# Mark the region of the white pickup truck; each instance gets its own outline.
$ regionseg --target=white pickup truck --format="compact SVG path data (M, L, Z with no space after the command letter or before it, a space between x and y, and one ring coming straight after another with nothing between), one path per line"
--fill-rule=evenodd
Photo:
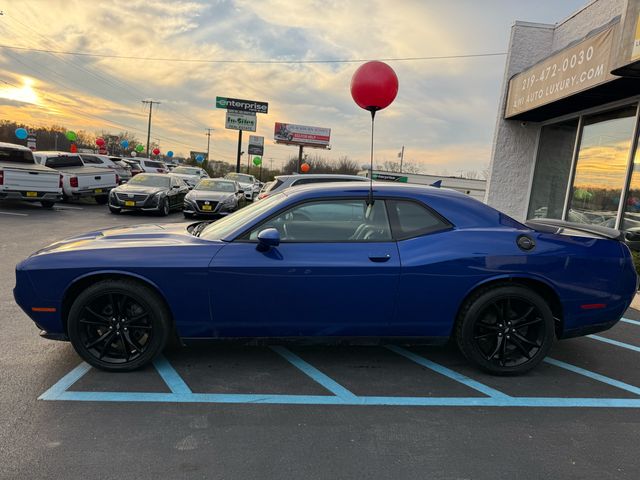
M62 174L63 198L68 199L77 199L83 197L93 197L98 204L107 204L109 191L119 184L118 175L110 169L85 166L79 154L50 151L38 151L33 154L39 164L55 169Z
M21 145L0 142L0 200L11 199L37 201L45 208L51 208L54 204L62 199L62 178L59 172L35 162L34 157L30 149Z

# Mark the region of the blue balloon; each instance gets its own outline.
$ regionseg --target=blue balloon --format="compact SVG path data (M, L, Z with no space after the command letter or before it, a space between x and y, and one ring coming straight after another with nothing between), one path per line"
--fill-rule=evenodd
M198 163L202 163L204 161L204 157L202 155L198 155L196 156L196 160Z
M166 155L168 158L172 158L174 156L174 152L172 151L168 151L167 150Z
M120 144L122 147L123 148L128 148L129 144L128 140L125 139L121 141Z
M27 138L28 137L28 133L26 129L24 128L18 128L15 130L15 134L17 138L23 140Z

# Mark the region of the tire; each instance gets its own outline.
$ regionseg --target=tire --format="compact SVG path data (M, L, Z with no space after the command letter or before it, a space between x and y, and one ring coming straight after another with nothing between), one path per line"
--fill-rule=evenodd
M502 376L523 374L538 365L547 355L554 341L554 319L549 305L539 294L523 286L507 284L501 284L478 291L465 301L461 309L456 323L455 336L459 349L468 360L489 373Z
M136 281L113 279L108 279L93 284L80 293L71 306L68 317L67 328L70 340L75 350L87 363L102 370L114 372L132 371L149 363L165 348L171 331L171 316L162 299L153 289Z
M183 214L186 219L191 219L195 216L193 214L189 213L187 213L183 211Z
M109 206L109 209L112 214L120 214L121 212L121 208L120 208Z
M96 195L95 200L98 205L104 205L108 203L108 196L104 195L105 196L97 196Z
M168 216L170 213L170 207L168 198L165 197L162 202L160 206L159 205L158 214L160 216Z
M51 201L46 201L44 200L40 202L42 207L46 209L52 209L55 204L55 202Z

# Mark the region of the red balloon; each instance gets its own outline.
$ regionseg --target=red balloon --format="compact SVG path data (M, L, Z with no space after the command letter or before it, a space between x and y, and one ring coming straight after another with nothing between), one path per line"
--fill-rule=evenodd
M77 153L77 145L74 143L72 143L70 147L70 152L73 153Z
M378 61L372 61L364 64L359 67L354 74L351 81L351 93L354 100L361 108L371 111L375 111L383 109L392 103L396 96L398 91L398 79L393 69L385 63Z
M300 166L300 169L303 173L307 173L310 169L310 165L306 163L304 163Z
M98 137L95 142L98 146L104 146L105 144L105 140L102 138Z
M152 151L153 154L155 155L159 155L160 153L160 149L156 148L155 147Z

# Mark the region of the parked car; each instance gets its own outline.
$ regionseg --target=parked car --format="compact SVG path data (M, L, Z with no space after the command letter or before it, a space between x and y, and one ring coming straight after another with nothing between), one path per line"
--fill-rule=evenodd
M288 188L305 185L321 183L342 182L348 182L352 181L363 182L368 182L369 178L353 175L331 174L294 174L292 175L284 175L276 176L274 181L268 183L258 194L257 199L263 199Z
M35 159L41 164L54 169L62 174L63 199L76 199L86 197L93 197L98 204L106 204L110 190L117 186L120 182L117 173L110 169L85 166L79 154L53 151L39 151L34 154Z
M168 173L168 169L165 163L157 160L152 160L139 157L136 157L136 160L144 172L149 173Z
M108 168L113 170L117 173L121 183L126 183L131 177L131 169L122 165L123 164L118 163L119 157L110 157L106 155L81 153L80 156L84 164L87 165L102 168Z
M132 177L138 174L143 172L143 170L140 164L136 158L122 158L122 162L126 164L130 169Z
M194 189L185 196L184 203L183 213L186 218L191 218L196 215L209 215L224 216L237 210L240 205L244 203L244 196L237 181L218 178L211 179L207 178L201 180Z
M171 210L182 209L184 198L189 188L180 178L169 175L159 174L142 173L135 176L128 182L112 190L109 196L109 210L116 215L123 210L135 210L153 212L163 216L168 215Z
M204 178L209 178L209 174L203 169L199 167L184 166L180 166L175 168L171 171L171 175L177 176L180 178L188 185L192 188L196 186L199 181Z
M120 227L77 235L45 247L17 265L14 298L47 338L70 340L79 355L94 367L115 371L131 370L145 365L161 352L172 335L184 338L339 338L382 337L445 342L452 337L468 360L492 374L509 375L527 372L545 358L555 338L569 338L609 329L617 323L634 298L638 282L630 251L617 230L541 219L526 226L461 192L418 185L374 183L372 196L368 184L344 182L288 189L214 222Z
M230 172L225 175L224 178L232 180L237 181L239 185L245 196L245 199L249 201L253 201L255 193L255 187L258 181L253 175L244 174L240 173Z
M21 145L0 142L0 200L13 199L40 202L43 207L49 208L62 199L62 176L55 170L36 163L31 150Z

